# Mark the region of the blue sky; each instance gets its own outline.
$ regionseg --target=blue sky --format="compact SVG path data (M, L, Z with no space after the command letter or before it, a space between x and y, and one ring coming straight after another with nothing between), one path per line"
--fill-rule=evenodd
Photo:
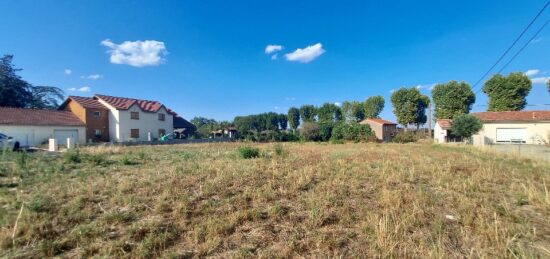
M421 90L428 95L432 84L452 80L464 80L472 84L490 67L544 4L546 0L513 1L260 1L48 1L1 0L2 20L0 24L0 54L15 54L15 65L24 69L21 75L33 84L59 86L68 94L89 96L94 93L159 100L187 118L202 116L229 121L235 116L271 111L285 113L289 107L310 104L320 105L324 102L361 101L372 95L383 95L387 100L382 116L394 120L389 98L391 90L404 86L422 86ZM539 83L550 77L550 27L544 30L503 73L532 70L531 75ZM528 98L529 104L549 104L550 98L544 84L536 83ZM521 46L550 16L550 10L546 10L517 47ZM485 111L487 98L480 91L473 111ZM280 45L283 49L266 55L267 45ZM550 106L529 106L528 109L549 109Z

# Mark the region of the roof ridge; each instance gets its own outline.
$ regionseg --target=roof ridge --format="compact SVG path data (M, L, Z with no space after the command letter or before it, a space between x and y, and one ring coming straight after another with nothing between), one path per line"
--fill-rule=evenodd
M154 100L140 99L129 97L114 96L110 95L94 94L94 96L102 96L116 98L127 99L137 101L139 101L154 102L162 104L161 102Z

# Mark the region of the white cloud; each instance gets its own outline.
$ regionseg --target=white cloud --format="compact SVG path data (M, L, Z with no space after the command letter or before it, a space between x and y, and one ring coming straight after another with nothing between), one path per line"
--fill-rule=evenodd
M293 52L284 55L288 61L296 61L302 63L308 63L314 60L326 52L323 48L321 43L317 43L317 44L309 46L303 49L298 48Z
M277 110L282 109L278 106L274 106L274 109Z
M164 63L165 59L164 56L168 53L164 43L159 41L151 40L139 41L125 41L120 44L114 44L111 40L107 39L101 42L102 45L110 49L107 51L110 55L110 62L116 64L125 64L136 67L155 66Z
M341 105L341 102L335 102L334 104L339 107L341 107L342 103Z
M550 77L538 77L534 78L531 78L532 83L535 84L543 84L547 83L550 79Z
M280 51L284 48L283 47L282 45L267 45L265 49L265 54L271 54L275 52Z
M85 87L77 88L68 88L68 91L73 92L90 92L91 90L91 88L87 86L83 86Z
M86 79L97 80L103 78L103 75L97 74L92 74L87 76L82 76L79 78Z
M278 56L279 55L275 54L271 56L272 61L273 60L277 60Z
M294 97L285 97L285 100L288 101L294 101L297 99Z
M529 69L531 70L527 70L525 73L526 76L530 77L536 75L541 71L537 69Z
M65 69L64 72L66 75L71 75L72 74L72 70L70 69Z
M392 89L388 92L393 93L397 90L393 89Z

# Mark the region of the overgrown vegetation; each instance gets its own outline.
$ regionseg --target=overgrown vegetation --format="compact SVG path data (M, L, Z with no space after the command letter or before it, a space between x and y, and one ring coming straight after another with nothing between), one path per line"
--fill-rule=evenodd
M98 147L79 149L80 163L40 153L19 154L7 152L0 166L0 258L78 257L149 258L227 257L369 257L404 258L417 257L542 258L549 257L550 227L549 165L542 162L484 153L472 148L417 144L358 144L328 145L320 143L251 144L247 146L257 150L262 159L241 159L236 151L243 144L233 143L166 146ZM140 163L123 165L118 162L125 158Z
M245 147L241 147L238 149L240 157L246 159L254 158L259 157L260 153L260 151L258 148L247 146L243 146Z

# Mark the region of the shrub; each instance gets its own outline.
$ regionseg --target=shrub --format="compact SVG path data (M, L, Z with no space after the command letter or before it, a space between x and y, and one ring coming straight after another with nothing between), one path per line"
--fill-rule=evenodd
M73 149L75 150L70 150L66 152L65 152L63 156L66 163L79 163L82 161L80 153L78 149Z
M247 159L259 157L260 153L260 150L257 148L246 146L245 147L241 147L238 149L239 153L242 158Z
M303 140L308 141L316 141L320 139L319 130L319 126L317 123L311 122L304 122L301 127L300 130L300 135Z
M369 141L372 137L374 135L369 125L364 125L357 123L342 123L335 126L332 131L331 141L334 143L341 141L345 141L364 142Z
M319 123L319 140L323 141L327 141L331 139L332 133L334 127L334 123L330 122L321 122L323 123Z
M464 138L469 138L473 135L477 133L483 126L482 121L477 117L473 115L467 114L463 114L465 115L460 115L455 117L453 121L451 130L453 134L458 135Z
M392 140L392 142L399 143L405 143L416 142L418 139L418 137L416 133L411 131L407 131L405 132L399 132Z

